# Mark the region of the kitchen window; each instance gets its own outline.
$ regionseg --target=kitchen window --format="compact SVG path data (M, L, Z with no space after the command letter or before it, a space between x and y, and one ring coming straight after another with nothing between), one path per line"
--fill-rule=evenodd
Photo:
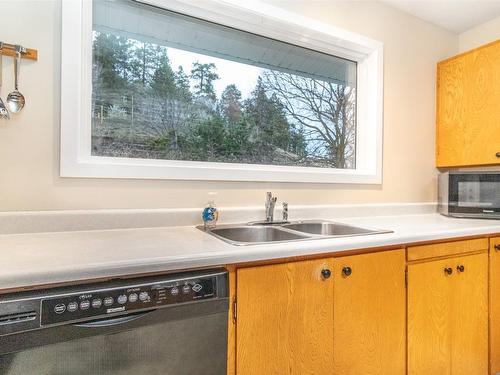
M250 8L230 2L96 0L63 2L61 175L71 177L157 178L173 179L377 183L381 178L381 79L382 47L378 42L299 17L292 18L283 11L257 2Z

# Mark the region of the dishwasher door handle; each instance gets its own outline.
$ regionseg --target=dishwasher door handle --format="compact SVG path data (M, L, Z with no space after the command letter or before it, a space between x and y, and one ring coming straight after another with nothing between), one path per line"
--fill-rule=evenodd
M130 315L113 318L109 318L82 323L73 324L73 326L81 328L99 328L119 325L128 323L144 317L147 315L152 313L157 310L148 311L136 314L130 314Z

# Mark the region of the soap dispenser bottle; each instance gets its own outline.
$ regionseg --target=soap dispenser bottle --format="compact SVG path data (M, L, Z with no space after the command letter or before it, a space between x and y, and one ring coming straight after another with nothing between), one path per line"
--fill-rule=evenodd
M202 217L204 224L205 231L206 230L215 228L219 215L219 213L215 205L214 200L209 200L207 205L204 209L202 213Z

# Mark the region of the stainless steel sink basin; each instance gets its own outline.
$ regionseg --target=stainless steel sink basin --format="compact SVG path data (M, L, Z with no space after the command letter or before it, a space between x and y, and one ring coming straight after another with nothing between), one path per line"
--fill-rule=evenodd
M276 222L254 222L246 224L224 225L218 227L214 229L205 229L202 225L197 228L233 245L248 245L316 239L356 236L385 233L389 233L390 231L381 230L358 227L346 224L320 220L308 220L304 221L299 221L282 223Z
M289 241L309 238L310 236L300 233L283 230L278 227L264 226L245 226L233 227L229 226L227 227L222 227L210 230L209 233L226 241L235 244L261 243L281 241Z
M283 225L283 228L291 229L292 230L316 235L329 236L353 236L386 232L384 231L376 230L353 226L345 224L332 222L320 221L305 221L301 222L297 222Z

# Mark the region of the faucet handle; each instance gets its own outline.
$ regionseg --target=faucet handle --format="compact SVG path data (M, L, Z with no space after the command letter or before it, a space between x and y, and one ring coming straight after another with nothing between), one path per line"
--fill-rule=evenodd
M283 208L282 213L282 217L283 221L288 221L288 204L287 202L283 202L282 205Z

